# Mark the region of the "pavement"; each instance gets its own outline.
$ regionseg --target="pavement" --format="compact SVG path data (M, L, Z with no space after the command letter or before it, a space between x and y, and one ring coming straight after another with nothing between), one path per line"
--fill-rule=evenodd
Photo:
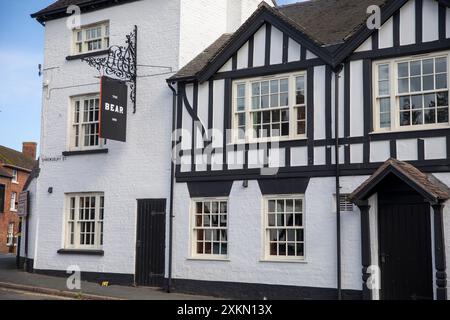
M8 255L0 254L0 300L10 300L16 298L20 300L36 300L59 299L63 298L68 299L109 300L207 300L214 299L210 297L171 293L168 293L160 289L143 287L111 286L103 287L99 284L83 281L81 283L81 290L68 290L66 284L66 278L60 277L54 277L21 271L16 269L16 259L15 255Z

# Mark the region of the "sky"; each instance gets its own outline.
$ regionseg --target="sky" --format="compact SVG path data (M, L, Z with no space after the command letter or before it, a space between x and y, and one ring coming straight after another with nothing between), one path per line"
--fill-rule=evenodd
M40 134L40 121L42 89L42 80L38 73L38 65L43 63L44 27L30 17L30 15L54 2L56 0L0 0L0 71L2 75L0 79L0 144L21 151L23 141L30 141L39 142ZM298 2L294 0L277 0L279 5Z

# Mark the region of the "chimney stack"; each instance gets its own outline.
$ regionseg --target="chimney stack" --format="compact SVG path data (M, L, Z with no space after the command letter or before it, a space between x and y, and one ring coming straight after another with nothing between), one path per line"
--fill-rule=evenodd
M26 156L33 159L34 161L36 158L36 153L37 143L33 142L23 142L23 144L22 153Z

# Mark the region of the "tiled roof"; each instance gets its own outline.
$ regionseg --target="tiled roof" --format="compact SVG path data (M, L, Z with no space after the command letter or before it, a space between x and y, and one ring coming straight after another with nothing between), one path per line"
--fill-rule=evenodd
M2 146L0 146L0 162L4 163L6 165L12 166L25 169L31 171L35 164L35 159L30 158L26 156L22 153L18 151Z
M376 180L388 170L392 168L396 170L429 195L434 199L438 201L446 200L450 199L450 189L441 181L431 174L426 174L419 170L419 169L408 163L391 158L384 163L374 174L356 189L350 196L351 199L358 200L361 194L366 194L366 192Z
M265 9L269 11L295 29L302 33L318 46L332 48L336 49L336 47L344 43L351 38L360 27L365 23L368 16L367 9L370 5L376 5L383 6L389 0L311 0L283 6L275 7L271 7L263 2L260 5L258 10L232 35L227 34L222 36L203 52L195 58L170 79L172 80L184 78L194 77L201 71L207 67L210 62L224 50L228 43L232 42L237 36L245 30L250 20L261 11Z

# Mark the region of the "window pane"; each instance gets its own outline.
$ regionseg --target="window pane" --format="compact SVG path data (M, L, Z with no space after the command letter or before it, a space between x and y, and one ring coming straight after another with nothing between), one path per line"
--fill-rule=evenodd
M408 77L409 75L409 63L405 62L407 63L399 63L398 66L398 76L401 77Z
M422 90L421 83L421 77L414 77L410 78L410 91L413 92L421 91ZM425 77L424 79L424 87L425 85Z
M280 95L280 106L288 106L289 104L289 102L288 93L283 93L281 94Z
M449 109L447 108L439 108L437 112L438 123L448 123L449 121Z
M270 107L278 107L279 105L279 98L278 94L272 94L270 97Z
M443 89L447 88L447 74L440 74L436 75L436 89Z
M305 100L304 91L297 91L296 96L296 104L301 105L305 104Z
M410 113L409 111L405 112L400 112L400 125L403 126L407 126L411 124L411 120Z
M261 99L261 108L263 108L264 109L269 107L269 97L267 94L266 96L262 96Z
M383 98L381 99L380 100L380 112L384 113L389 112L390 112L390 98Z
M436 105L436 96L433 92L433 94L430 94L424 95L424 107L427 108L434 108Z
M237 86L237 97L245 97L245 84L241 84Z
M380 114L380 127L383 128L390 128L391 124L391 117L390 113L384 113Z
M379 95L382 96L389 95L390 93L390 85L389 81L380 81L379 84Z
M434 88L434 76L430 75L431 76L424 76L423 79L423 89L424 91L429 90L433 90ZM415 90L418 91L420 90Z
M423 103L422 99L422 95L413 95L415 96L411 96L411 105L412 109L422 109L422 105Z
M446 73L448 72L447 63L447 58L443 57L445 58L437 58L435 61L435 72L437 73L441 73L445 72Z
M440 92L442 93L437 93L437 105L438 107L443 106L448 106L448 92Z
M385 64L387 65L379 65L379 80L389 80L389 65Z
M261 94L269 94L269 81L263 81L265 82L261 82Z
M300 77L297 77L296 80L296 91L304 91L305 89L305 80L304 76Z
M240 111L244 111L245 109L245 98L238 98L237 101L237 110Z
M409 80L407 79L402 79L398 80L398 89L399 93L405 93L409 92Z
M423 124L423 114L422 110L418 111L413 111L412 114L412 124L415 125L419 125Z
M436 123L436 110L434 109L425 109L424 114L425 125L426 124L432 124Z
M403 110L409 110L410 108L410 97L408 96L406 97L401 97L400 100L400 109Z
M279 91L279 81L277 80L273 80L271 81L270 82L270 91L273 95L273 93L278 93Z
M260 95L260 84L258 83L253 83L252 86L252 94L253 96L257 96Z
M281 79L280 82L280 92L286 92L290 91L288 89L289 86L288 85L288 79Z
M423 60L423 73L424 75L428 74L432 74L434 71L434 60L432 59L426 59L428 60Z
M258 95L257 97L253 97L252 100L252 109L259 109L260 107L260 98Z
M421 61L412 61L410 65L410 76L417 76L421 75L422 72L421 67Z

